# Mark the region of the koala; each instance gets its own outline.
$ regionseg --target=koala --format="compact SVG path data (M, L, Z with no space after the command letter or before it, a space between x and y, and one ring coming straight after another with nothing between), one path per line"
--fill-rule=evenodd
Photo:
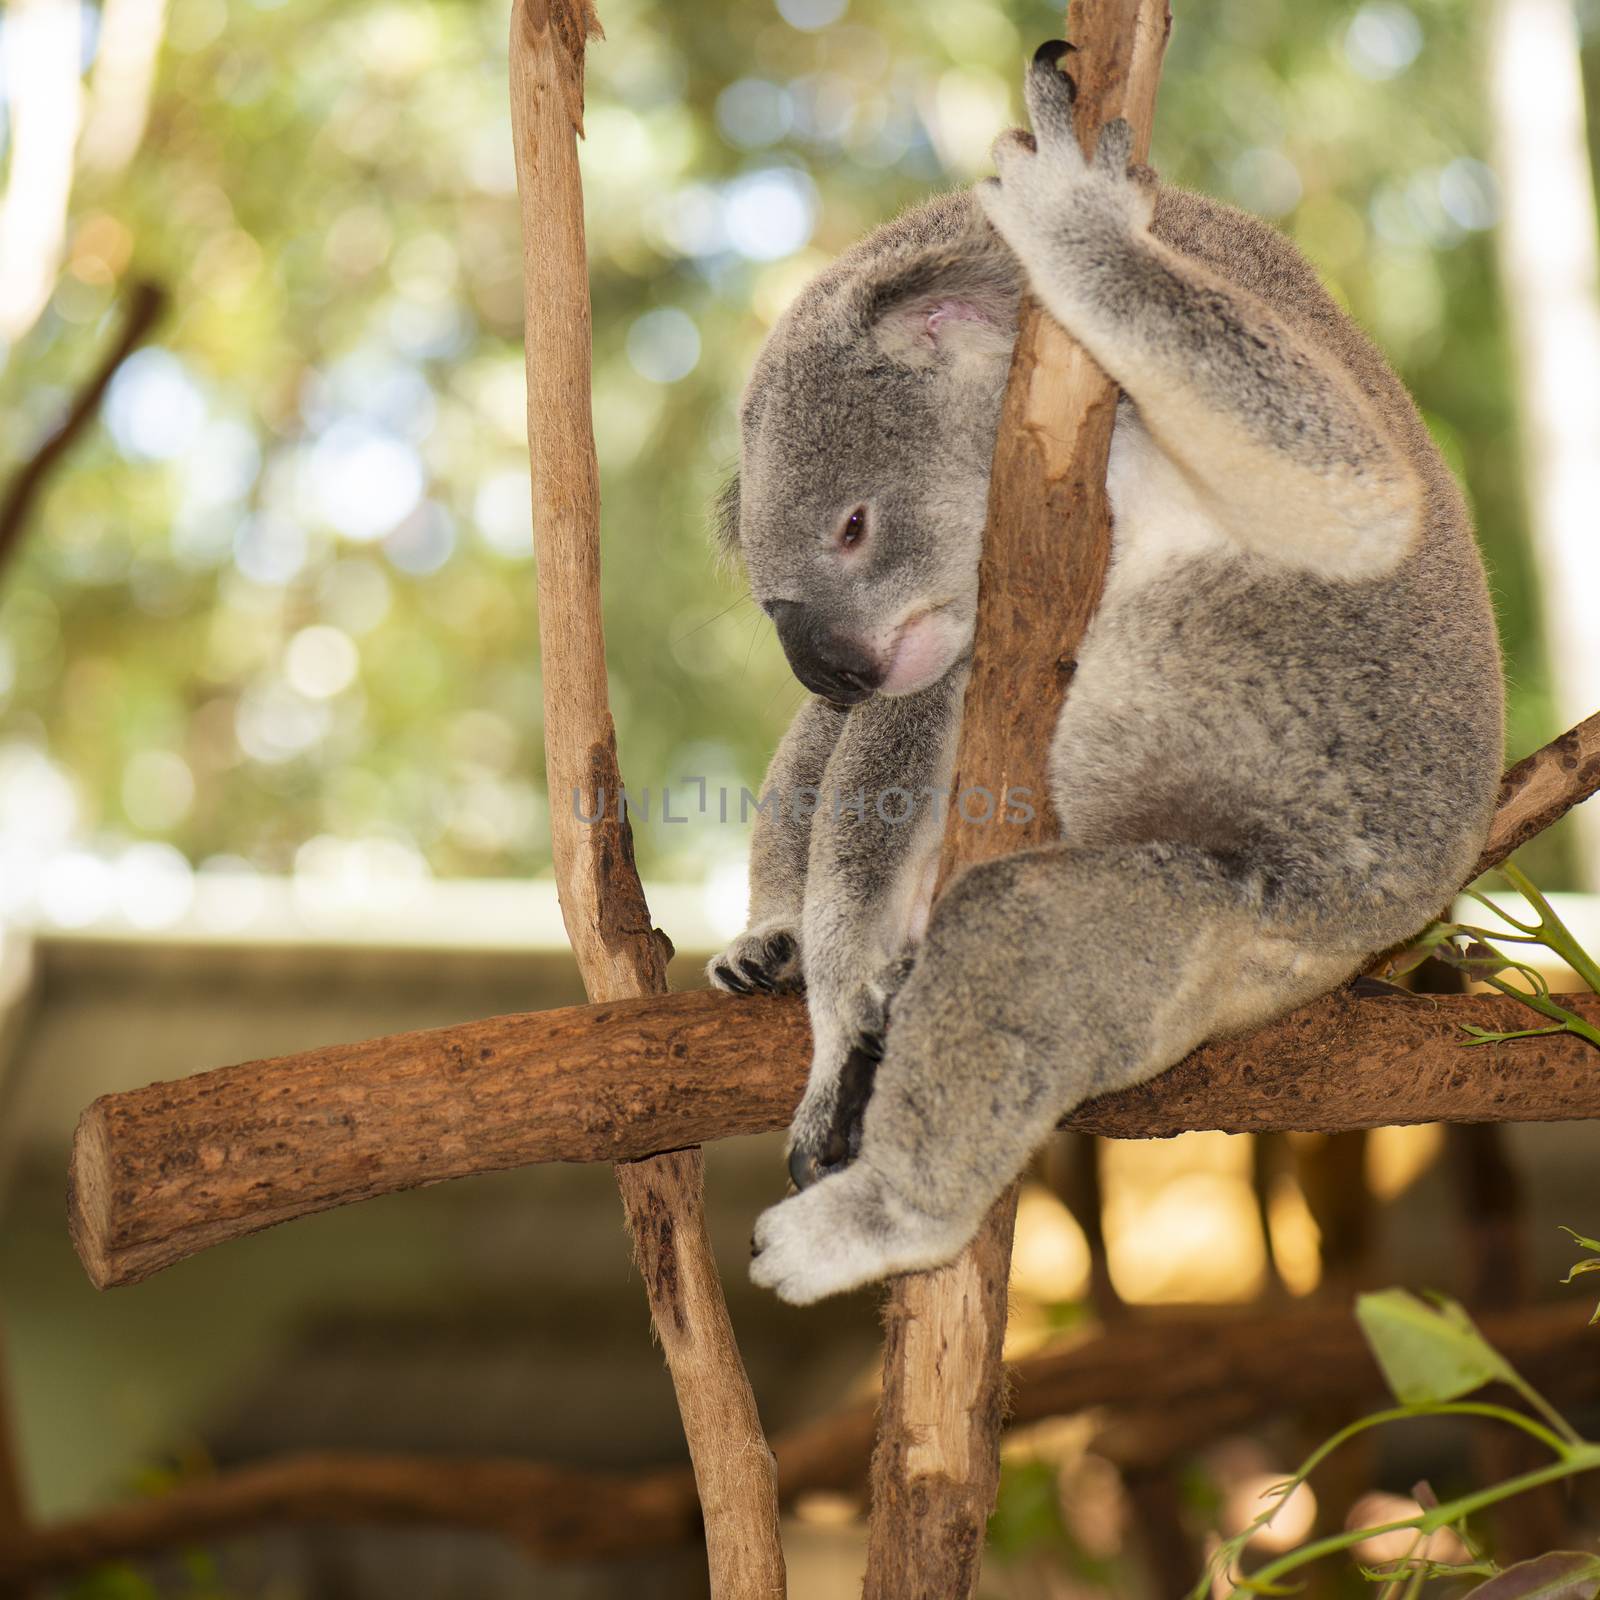
M1131 167L1128 125L1109 122L1086 161L1073 134L1073 88L1059 43L1042 47L1024 78L1032 131L1001 135L994 178L916 208L867 237L806 287L766 340L742 402L740 473L725 498L723 526L800 682L811 692L774 756L752 845L750 926L708 969L713 984L736 993L805 989L815 1053L788 1147L796 1193L762 1214L754 1231L752 1278L797 1304L951 1259L1058 1120L1086 1098L1152 1078L1209 1038L1249 1030L1337 985L1437 914L1468 874L1485 839L1502 766L1502 687L1495 624L1466 504L1401 383L1287 240L1256 219ZM1107 481L1114 522L1112 565L1047 753L1059 842L972 866L931 903L973 631L990 465L1024 290L1089 351L1120 389Z

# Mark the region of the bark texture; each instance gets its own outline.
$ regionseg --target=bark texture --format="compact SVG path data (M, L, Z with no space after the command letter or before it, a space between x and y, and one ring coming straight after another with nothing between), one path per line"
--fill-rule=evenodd
M589 998L600 1003L665 993L670 943L653 926L635 865L629 826L618 800L621 784L608 698L600 597L598 469L591 422L591 327L581 183L575 142L582 130L584 51L600 26L587 0L516 0L512 11L510 57L512 119L523 237L525 336L547 775L554 863L565 925ZM652 1314L674 1382L704 1513L712 1595L729 1600L785 1593L773 1465L725 1306L703 1219L703 1165L698 1149L678 1149L616 1171Z
M976 630L956 759L956 792L967 774L979 774L1000 794L1016 785L1034 795L1035 819L1025 831L963 828L953 806L940 864L940 885L982 857L1045 842L1058 832L1047 801L1050 739L1085 630L1098 604L1111 552L1111 520L1104 482L1117 398L1115 386L1081 348L1030 299L1024 307L996 444L981 562ZM963 1600L976 1590L985 1530L998 1487L998 1442L1005 1402L1000 1363L1017 1192L1015 1185L997 1201L971 1245L945 1268L895 1279L888 1290L883 1402L872 1476L872 1512L864 1596L871 1600L918 1596ZM1135 129L1136 160L1148 155L1157 84L1171 19L1166 0L1074 0L1069 19L1079 141L1091 155L1105 120L1124 115Z
M1517 849L1560 818L1576 804L1600 791L1600 711L1507 770L1503 778L1499 804L1479 872L1508 858Z
M659 1151L786 1127L803 1088L811 1050L805 1007L794 999L742 998L700 992L497 1018L231 1067L100 1098L86 1110L76 1133L69 1190L69 1225L79 1257L98 1288L133 1283L204 1249L307 1214L452 1178L545 1161L633 1161ZM1560 1034L1495 1048L1465 1049L1461 1023L1499 1030L1526 1025L1527 1010L1506 997L1356 996L1341 990L1248 1037L1209 1044L1152 1082L1084 1103L1064 1126L1112 1138L1169 1137L1189 1129L1237 1132L1332 1131L1423 1122L1556 1121L1600 1117L1600 1079L1592 1046ZM1600 998L1580 994L1564 1000L1577 1013L1600 1023Z

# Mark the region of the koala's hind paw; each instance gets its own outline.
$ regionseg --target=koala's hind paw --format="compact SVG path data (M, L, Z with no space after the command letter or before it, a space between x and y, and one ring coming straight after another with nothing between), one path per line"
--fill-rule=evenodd
M937 1266L955 1256L975 1229L926 1216L902 1204L875 1171L860 1161L762 1213L752 1238L751 1279L793 1305L808 1304L894 1274Z
M799 991L804 986L797 929L783 925L767 925L739 935L728 948L709 962L706 971L712 985L732 993L747 994L758 992L773 994Z

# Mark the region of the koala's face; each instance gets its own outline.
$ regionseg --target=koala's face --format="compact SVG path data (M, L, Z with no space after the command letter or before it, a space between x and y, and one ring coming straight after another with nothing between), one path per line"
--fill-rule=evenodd
M849 293L799 304L772 333L745 397L737 515L738 538L753 596L772 619L794 672L807 688L841 706L875 694L909 695L938 680L969 650L990 465L1014 332L1015 296L982 302L924 288L889 301L846 280Z

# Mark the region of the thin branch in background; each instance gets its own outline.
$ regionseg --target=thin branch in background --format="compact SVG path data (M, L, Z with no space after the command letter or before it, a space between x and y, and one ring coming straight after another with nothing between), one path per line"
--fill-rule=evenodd
M587 1472L519 1460L312 1452L282 1456L180 1484L162 1495L35 1527L21 1541L0 1542L0 1586L67 1576L112 1560L147 1557L174 1547L281 1524L456 1526L497 1534L541 1562L595 1561L683 1547L701 1534L692 1473L679 1466L633 1475ZM1276 1414L1311 1403L1348 1409L1384 1395L1383 1380L1348 1309L1301 1305L1284 1309L1157 1310L1069 1347L1024 1358L1006 1371L1014 1395L1006 1426L1013 1428L1093 1409L1105 1419L1093 1448L1131 1471L1143 1470ZM1491 1314L1481 1321L1486 1338L1545 1392L1569 1406L1600 1397L1600 1367L1588 1359L1593 1337L1568 1304ZM785 1505L814 1490L857 1493L867 1475L876 1404L865 1400L791 1430L775 1440L780 1494Z
M42 442L14 476L0 503L0 570L4 569L20 543L34 505L49 476L96 414L112 378L129 355L144 341L167 306L167 294L159 285L142 280L133 286L119 337L75 397L64 419Z

